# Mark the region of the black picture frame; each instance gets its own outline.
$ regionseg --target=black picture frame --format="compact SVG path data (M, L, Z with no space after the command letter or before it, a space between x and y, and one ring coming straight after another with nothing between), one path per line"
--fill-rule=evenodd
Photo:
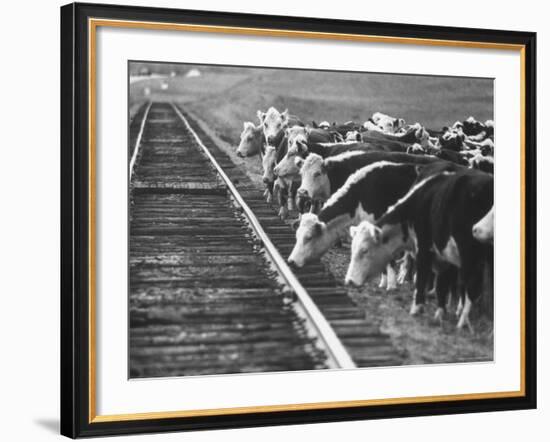
M524 32L337 20L141 7L74 3L61 7L61 273L61 434L72 438L121 434L243 427L433 415L536 408L536 128L536 33ZM525 117L525 280L525 336L524 351L525 395L520 397L448 401L312 410L285 411L214 416L90 422L89 367L89 265L90 247L88 236L89 222L89 157L87 147L89 138L88 57L88 21L90 17L168 23L181 23L236 27L353 34L524 45Z

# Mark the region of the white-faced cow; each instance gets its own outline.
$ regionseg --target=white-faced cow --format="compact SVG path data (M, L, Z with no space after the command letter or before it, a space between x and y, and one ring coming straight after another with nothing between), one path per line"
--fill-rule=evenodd
M297 158L305 158L311 154L316 154L324 158L351 151L358 151L365 152L382 150L377 145L370 143L361 143L353 141L348 142L328 143L317 143L305 142L297 138L292 147L289 148L284 157L280 160L275 168L275 175L290 178L296 180L300 180L300 169L301 163L296 161Z
M278 146L286 128L298 125L299 126L304 126L297 117L289 115L288 109L281 113L275 107L270 107L267 112L257 111L257 115L260 121L267 144L271 145Z
M256 127L252 122L245 122L243 130L240 137L240 143L236 151L237 155L244 158L258 154L263 155L263 151L265 144L265 140L263 128L261 125Z
M472 305L481 295L484 270L493 248L481 243L473 237L472 227L493 206L493 176L482 172L462 168L454 171L443 171L428 176L413 186L411 190L374 223L365 223L353 232L352 257L346 278L348 282L359 283L379 273L396 252L406 249L414 249L416 257L416 287L410 314L417 314L424 306L426 286L434 265L441 264L444 269L439 276L450 276L449 268L456 267L466 292L464 305L457 325L459 329L467 326L472 330L468 315ZM452 278L437 277L438 310L435 315L440 317L445 310L446 298Z
M319 259L345 232L349 226L365 220L373 221L384 213L387 208L401 197L406 194L417 178L420 166L413 164L403 164L380 161L361 168L350 176L342 187L333 194L325 204L318 215L310 213L302 215L301 221L296 233L296 243L288 259L289 263L298 267L302 267L307 263ZM388 286L395 287L395 274L392 269L391 276L393 280L388 281Z
M405 126L405 120L401 118L397 118L384 114L380 112L375 112L372 116L370 120L375 124L385 133L391 134L397 132Z
M296 158L297 166L300 170L301 184L298 190L298 207L301 201L311 200L317 203L324 203L335 192L344 185L347 179L356 171L370 164L380 161L400 163L429 164L440 160L436 157L426 155L420 156L396 152L367 152L359 150L351 150L340 154L323 159L320 155L311 154L304 160L300 158Z

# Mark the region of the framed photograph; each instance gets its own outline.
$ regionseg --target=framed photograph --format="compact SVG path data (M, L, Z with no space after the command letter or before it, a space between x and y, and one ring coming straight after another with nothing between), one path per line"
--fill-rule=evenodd
M536 37L535 33L72 3L61 8L61 433L73 437L304 423L536 408L536 113L535 90Z

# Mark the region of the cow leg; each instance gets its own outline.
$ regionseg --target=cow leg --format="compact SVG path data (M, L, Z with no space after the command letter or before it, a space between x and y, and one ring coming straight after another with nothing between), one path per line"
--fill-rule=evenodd
M413 302L411 306L410 313L412 316L419 314L424 309L426 285L428 283L431 271L431 257L429 252L419 251L417 255L416 287L413 296Z
M438 306L434 316L434 320L439 321L442 325L446 309L446 305L452 283L456 280L457 274L456 268L452 266L442 266L439 270L436 276L436 288L437 302Z
M456 311L455 314L457 317L461 315L464 305L464 293L459 293L459 294Z
M465 282L465 296L464 305L457 324L457 329L461 330L466 326L473 335L474 330L469 318L472 305L480 296L482 287L484 267L483 264L483 259L477 259L471 259L464 268L463 279Z
M382 288L387 285L387 277L386 273L381 273L380 276L379 288Z
M288 209L292 211L296 211L297 210L296 199L297 191L299 187L299 183L292 181L290 187L288 203Z
M402 284L406 281L413 281L414 277L414 259L410 252L405 252L404 255L399 262L400 262L400 266L398 276L398 284Z
M393 266L394 262L393 259L387 266L386 270L387 278L387 285L386 289L387 291L394 290L397 288L396 275L396 273Z
M288 209L287 205L288 193L288 189L280 186L279 188L278 197L279 213L280 218L284 220L288 217Z
M407 274L408 274L408 256L406 252L399 262L399 269L397 277L397 283L402 284L405 282Z
M472 326L469 318L469 314L471 310L472 303L468 294L466 292L464 306L461 313L459 320L457 324L457 329L460 330L467 326L470 332L470 333L474 334L474 330Z

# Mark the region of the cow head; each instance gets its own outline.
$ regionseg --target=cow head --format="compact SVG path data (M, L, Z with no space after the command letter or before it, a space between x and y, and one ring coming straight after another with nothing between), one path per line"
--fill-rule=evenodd
M330 183L324 161L320 155L314 154L310 154L305 160L299 159L295 160L299 163L300 168L301 184L298 190L298 197L307 198L314 200L326 201L329 197L331 193Z
M318 259L331 247L331 242L327 230L326 224L320 221L316 215L311 213L307 213L302 215L299 226L296 232L296 243L288 259L289 263L298 267L302 267L307 263Z
M404 239L401 233L401 226L392 226L388 225L381 228L367 221L363 221L357 226L350 226L350 234L352 238L351 253L351 258L344 282L349 285L359 286L363 285L366 281L382 273L387 265L399 250L404 248Z
M261 126L262 126L265 138L268 144L275 145L277 144L289 122L289 114L287 109L281 113L273 107L270 107L266 113L258 110L257 115L260 121Z
M388 118L389 119L383 119L378 122L377 125L381 128L382 132L389 134L394 133L394 123L395 119L391 118L392 119Z
M277 165L275 166L274 171L275 175L284 178L293 179L298 178L300 172L300 168L299 164L294 160L299 157L293 152L288 151L285 155Z
M457 129L449 129L441 135L439 139L441 147L445 149L452 150L458 152L462 150L464 145L465 136L460 127Z
M477 120L473 117L471 116L463 122L463 129L465 134L469 136L471 135L475 135L481 132L486 129L485 125Z
M423 155L426 154L426 150L418 143L414 143L414 144L407 147L406 153L411 154L419 155Z
M241 157L246 157L254 155L260 152L262 146L263 140L263 131L261 126L256 127L252 122L245 122L243 126L243 130L240 137L240 143L236 151L237 155Z
M362 140L361 134L359 131L355 130L351 131L348 131L346 134L345 140L343 141L354 141L361 142Z

